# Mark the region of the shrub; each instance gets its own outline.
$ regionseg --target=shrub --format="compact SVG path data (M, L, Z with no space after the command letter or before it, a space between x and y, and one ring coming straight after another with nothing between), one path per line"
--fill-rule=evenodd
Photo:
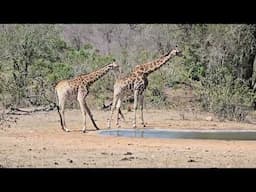
M200 86L198 88L197 92L201 100L201 104L203 108L207 111L213 112L221 119L228 118L226 119L240 121L244 120L247 114L249 109L252 105L254 99L254 95L247 85L243 80L234 77L234 75L228 67L224 66L215 66L208 71L204 77L202 77Z

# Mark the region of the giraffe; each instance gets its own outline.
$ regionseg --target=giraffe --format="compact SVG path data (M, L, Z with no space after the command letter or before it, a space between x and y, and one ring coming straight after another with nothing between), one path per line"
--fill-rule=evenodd
M66 126L66 124L64 114L64 108L66 99L70 99L72 97L70 96L75 96L80 106L80 109L83 116L83 125L82 132L86 133L86 113L88 113L89 117L91 120L94 126L98 131L99 129L94 120L91 112L86 102L86 98L89 93L89 87L95 82L106 74L110 71L112 70L115 72L119 71L119 66L115 61L95 71L88 74L82 74L72 79L67 79L59 81L55 87L55 90L57 102L57 107L60 118L61 127L64 131L68 132L70 131Z
M116 124L117 127L120 127L119 122L119 113L123 119L124 119L123 115L120 109L122 101L125 96L130 95L133 93L134 101L134 107L133 128L137 128L136 121L136 114L138 103L139 102L140 107L141 119L141 123L144 128L145 126L143 114L143 110L144 92L147 87L148 83L148 78L147 80L148 75L157 70L162 66L168 61L175 56L182 56L182 54L176 45L176 47L175 48L168 52L168 53L153 61L142 64L135 66L135 67L130 74L122 78L116 80L114 87L113 101L112 104L110 117L108 120L108 126L109 130L111 127L111 123L113 114L115 109L117 109L117 113Z

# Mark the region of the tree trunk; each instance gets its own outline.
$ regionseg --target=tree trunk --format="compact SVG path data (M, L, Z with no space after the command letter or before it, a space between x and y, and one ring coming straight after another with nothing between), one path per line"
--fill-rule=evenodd
M243 66L243 79L248 80L252 78L253 76L254 70L254 66L256 63L256 52L252 53L254 54L251 54L246 65Z

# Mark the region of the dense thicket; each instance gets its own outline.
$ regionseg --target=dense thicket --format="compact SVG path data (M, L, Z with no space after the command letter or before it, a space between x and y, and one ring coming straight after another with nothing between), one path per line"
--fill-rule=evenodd
M165 66L151 75L149 86L146 92L147 107L169 106L164 92L164 88L174 88L181 83L191 84L196 92L202 108L207 111L213 112L222 117L231 119L242 120L247 114L245 109L255 106L255 57L256 25L236 24L229 25L219 24L117 24L85 24L81 25L47 24L36 25L24 24L0 25L0 99L2 108L36 106L47 104L54 99L53 87L57 81L66 78L70 78L78 74L90 72L110 62L114 58L121 64L123 73L128 73L133 66L156 58L176 45L183 51L184 57L172 60ZM91 87L90 103L100 107L108 99L112 99L114 76L110 73Z

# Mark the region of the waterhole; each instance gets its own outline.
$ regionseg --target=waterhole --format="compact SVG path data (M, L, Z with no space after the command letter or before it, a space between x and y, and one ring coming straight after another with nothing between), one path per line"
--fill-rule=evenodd
M226 140L256 140L256 129L255 131L249 130L216 130L204 130L200 131L196 130L172 130L150 129L113 129L111 130L103 130L99 131L99 135L112 136L128 137L141 138L160 138L181 139L205 139Z

